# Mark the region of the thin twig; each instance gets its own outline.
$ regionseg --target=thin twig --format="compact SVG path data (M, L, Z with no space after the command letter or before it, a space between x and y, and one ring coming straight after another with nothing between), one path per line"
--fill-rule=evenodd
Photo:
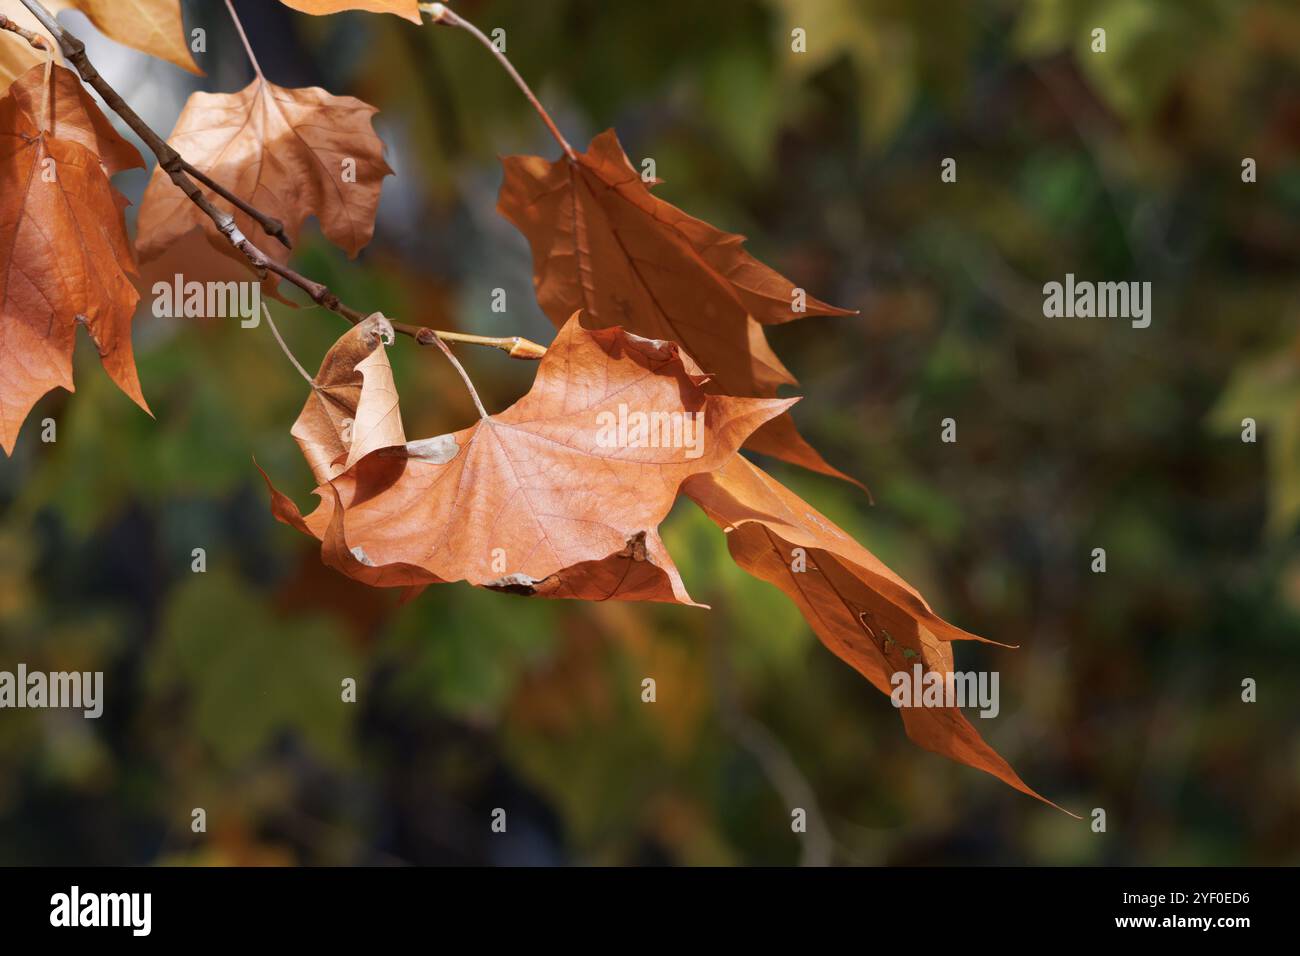
M266 234L276 239L288 249L292 249L293 245L285 230L283 223L278 219L262 212L182 158L180 162L182 170L256 221Z
M264 316L276 340L286 357L313 389L316 387L314 380L306 371L290 350L278 329L264 300L261 305Z
M24 28L7 16L0 14L0 30L8 31L14 33L23 39L33 48L46 53L53 53L44 37L33 31Z
M419 9L428 14L434 23L463 29L476 38L500 63L540 116L569 159L573 161L577 161L577 154L558 128L549 114L507 57L476 26L457 14L441 3L419 3Z
M232 215L216 207L195 184L195 178L237 205L267 228L266 222L277 224L220 187L191 165L147 124L97 71L86 55L84 42L64 28L38 0L20 0L55 39L66 57L74 66L81 77L148 147L174 184L213 222L217 229L249 262L259 277L274 273L302 290L314 301L356 325L368 315L346 305L327 287L272 259L242 233ZM494 339L474 337L393 322L393 329L423 345L442 341L443 337L495 347L518 359L537 359L546 353L545 347L518 337Z
M520 336L493 337L464 333L437 331L425 328L415 330L413 336L419 344L430 345L435 337L445 342L471 344L496 348L506 352L510 357L525 360L540 360L546 353L546 348Z
M259 80L265 82L265 77L239 17L233 5L232 0L226 0L226 5L253 68Z
M473 384L467 372L445 342L440 337L436 337L432 340L441 350L459 374L467 388L482 419L488 419L489 417Z

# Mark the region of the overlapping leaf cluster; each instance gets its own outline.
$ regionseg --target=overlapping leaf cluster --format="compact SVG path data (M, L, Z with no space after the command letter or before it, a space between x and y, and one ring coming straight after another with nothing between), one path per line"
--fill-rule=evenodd
M844 477L798 434L777 389L795 382L767 343L764 326L815 316L852 315L813 297L744 251L743 238L720 230L657 198L608 130L580 154L507 158L499 208L531 243L538 301L559 330L528 393L508 409L451 434L408 441L385 348L393 327L378 313L350 329L326 356L293 432L313 472L321 504L305 518L289 498L271 489L276 517L320 540L324 563L369 586L413 588L453 581L533 596L693 603L659 535L658 526L683 491L726 531L737 564L788 594L827 647L887 693L891 675L918 661L927 672L952 670L951 640L973 637L938 618L923 598L829 520L738 453L744 447L826 474ZM141 161L115 133L72 73L54 63L38 61L20 74L0 103L0 239L12 262L0 279L0 438L8 452L31 405L53 386L71 387L71 350L75 325L86 325L112 378L143 407L130 349L135 263L110 175ZM325 237L354 256L371 239L382 179L391 172L370 123L375 108L319 89L283 89L259 77L241 93L192 95L169 140L190 162L243 200L283 222L291 240L310 214L319 218ZM137 247L143 263L197 241L240 259L208 218L155 169L140 211ZM1036 796L955 708L902 710L911 739ZM176 0L132 0L124 5L70 0L112 37L123 33L120 17L151 23L150 32L128 31L132 44L190 69ZM667 420L703 420L701 455L659 445L611 447L597 435L602 417L629 406ZM361 9L420 19L414 2L284 0L309 14ZM241 233L258 236L258 223L209 191L210 202L234 215ZM14 62L13 37L6 37L0 67ZM337 175L347 158L356 163L352 178Z

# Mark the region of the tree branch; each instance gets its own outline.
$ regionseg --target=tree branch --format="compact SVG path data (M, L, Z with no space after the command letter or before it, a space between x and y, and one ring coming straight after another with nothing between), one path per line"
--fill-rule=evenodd
M279 223L256 211L192 166L145 122L98 72L88 59L83 42L64 28L38 0L20 0L55 39L65 56L81 77L149 148L171 180L214 224L222 236L245 257L259 276L274 273L302 290L314 301L355 325L368 315L345 304L327 287L272 259L242 233L232 216L212 204L193 180L198 180L254 218L270 233L278 226L285 246L289 244ZM495 339L441 331L393 322L393 329L424 346L445 341L458 341L495 347L518 359L537 359L546 353L545 347L518 337ZM13 30L25 36L28 32L18 28Z

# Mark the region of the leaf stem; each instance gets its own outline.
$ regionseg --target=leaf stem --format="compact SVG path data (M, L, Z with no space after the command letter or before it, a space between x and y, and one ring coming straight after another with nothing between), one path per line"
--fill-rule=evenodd
M488 415L472 381L463 366L440 336L434 336L433 341L441 350L459 374L467 388L482 419L489 419Z
M417 5L421 11L429 15L433 23L461 28L472 35L497 59L540 116L550 132L560 145L569 159L576 162L577 158L576 152L563 135L547 111L510 61L479 28L454 12L442 3L421 3Z
M239 17L234 7L232 0L226 0L226 5L253 68L259 80L265 83L265 77Z
M313 379L306 371L290 350L278 329L264 300L261 304L263 314L279 346L286 357L313 389L317 387Z
M84 42L64 28L38 0L20 0L53 37L81 77L148 147L171 180L214 224L227 241L246 258L260 277L270 271L299 288L318 304L341 316L355 326L368 315L347 306L327 287L272 259L242 233L232 215L216 207L195 184L196 179L255 218L266 228L266 222L278 223L252 209L191 165L147 124L97 71L86 55ZM495 339L434 330L419 326L393 323L394 330L411 338L421 345L441 343L443 338L498 348L519 359L540 359L547 349L520 336ZM32 31L24 31L16 25L3 27L25 36ZM32 34L41 44L38 48L45 48L41 37ZM288 246L287 236L280 239ZM4 23L13 24L6 16Z

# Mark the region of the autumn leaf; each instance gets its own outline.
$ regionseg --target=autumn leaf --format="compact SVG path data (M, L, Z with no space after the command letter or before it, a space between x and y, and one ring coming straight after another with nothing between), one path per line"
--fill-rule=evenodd
M171 63L191 73L202 75L190 52L179 0L42 0L43 6L55 13L68 9L76 9L84 13L101 32L117 42Z
M118 198L98 158L80 143L61 140L41 132L12 95L0 96L0 246L5 266L0 272L0 444L10 454L23 420L38 399L56 386L73 390L72 361L76 325L84 325L99 351L102 364L116 384L147 412L135 367L129 330L138 297L130 278L135 269Z
M376 109L353 97L336 97L319 88L287 89L259 79L236 94L194 93L186 103L169 142L193 165L262 212L282 221L291 241L296 241L309 214L317 216L325 237L354 257L371 240L383 177L393 173L385 161L383 144L370 125ZM143 263L159 257L193 230L203 229L214 247L244 263L244 257L217 231L211 220L172 183L166 172L156 167L142 200L138 223L137 247ZM238 229L256 242L262 233L255 221L206 189L205 194L218 207L233 213ZM285 262L289 252L277 243L264 243L264 252Z
M0 0L0 13L16 23L19 27L37 34L43 38L50 52L45 53L34 48L22 37L10 31L0 31L0 93L4 93L13 81L35 66L51 61L62 62L61 54L54 40L19 0Z
M417 0L281 0L285 5L299 11L315 15L325 15L348 11L362 11L380 13L391 13L416 23L421 23Z
M399 399L382 340L392 329L383 325L382 317L372 316L345 334L327 354L315 379L315 386L291 432L299 444L317 482L323 485L351 467L372 450L406 444L400 416Z
M780 588L796 604L822 642L884 694L892 693L891 676L899 672L911 674L918 663L925 673L947 674L953 671L952 640L985 640L951 625L935 614L922 596L840 528L744 457L736 455L717 471L689 478L682 488L726 533L732 558L747 572ZM1005 760L990 747L957 707L899 707L908 737L922 747L987 772L1020 791L1051 804L1025 784Z
M510 408L456 433L404 443L378 316L344 336L322 365L314 390L294 430L321 484L319 508L304 519L290 500L272 489L276 517L321 540L324 563L370 585L407 587L461 580L487 588L543 597L691 602L657 531L685 479L720 466L758 425L788 408L792 401L707 395L702 387L707 378L675 343L646 339L617 328L586 331L575 316L565 325L539 365L533 388ZM650 432L636 432L636 413L661 417L667 439L649 445ZM622 432L611 421L632 424Z
M762 326L814 315L840 316L857 314L807 296L803 313L795 310L795 285L743 251L743 236L725 233L655 197L627 158L612 129L594 138L587 152L553 162L535 156L504 157L505 173L498 210L522 231L532 247L538 303L557 326L579 309L588 328L619 325L639 335L678 342L713 378L713 391L736 396L775 397L780 386L798 384L768 345ZM758 430L745 446L823 473L846 478L801 438L787 414Z
M78 143L98 156L109 176L127 169L144 167L145 163L138 150L117 133L75 73L64 67L47 64L33 68L15 81L9 90L21 109L35 122L38 128L63 141Z

